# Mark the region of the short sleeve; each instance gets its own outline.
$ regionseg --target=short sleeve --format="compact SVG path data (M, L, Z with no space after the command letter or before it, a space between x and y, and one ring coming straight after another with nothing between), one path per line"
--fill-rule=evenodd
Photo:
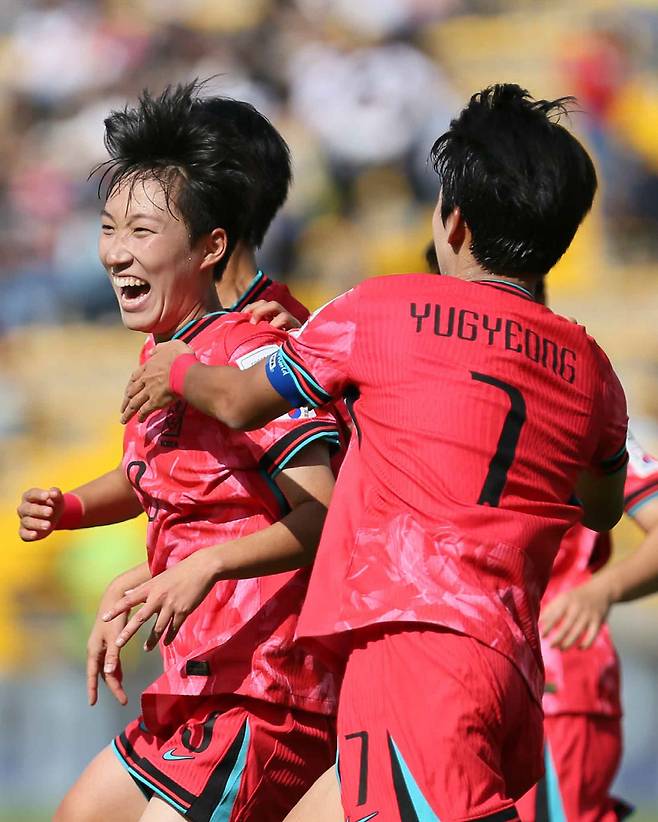
M294 406L318 407L340 397L350 382L356 342L358 291L357 287L336 298L315 312L298 332L292 332L280 349L269 358L265 368L272 387Z
M251 323L248 315L235 315L235 321L227 332L224 338L225 355L228 364L236 366L242 370L250 367L275 352L286 339L286 334L265 322Z
M254 446L260 469L273 480L306 446L317 441L324 441L333 451L339 447L340 441L337 421L332 413L300 407L274 420L260 429L243 433ZM286 334L265 323L252 324L247 317L244 321L241 317L230 330L225 339L226 354L229 364L246 369L278 350L281 343L286 340Z
M658 460L648 453L638 442L629 430L628 443L628 451L629 455L628 472L624 492L624 506L627 513L633 517L643 506L653 500L658 498Z
M602 384L599 407L603 418L598 444L595 450L591 466L593 472L601 474L611 474L623 468L628 463L628 452L626 443L628 432L628 421L626 399L622 386L609 361L603 352L599 349L599 354L601 358L601 374Z

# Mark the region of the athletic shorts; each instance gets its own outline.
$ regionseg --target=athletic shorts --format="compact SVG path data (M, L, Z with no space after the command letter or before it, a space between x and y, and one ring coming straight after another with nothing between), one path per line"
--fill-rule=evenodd
M112 743L114 752L149 800L155 793L192 822L280 822L314 782L335 760L335 726L332 718L256 700L209 697L199 699L190 697L190 709L187 722L167 738L156 737L148 731L140 718L131 723Z
M542 712L518 671L507 658L470 637L442 629L409 623L357 632L360 638L349 656L339 702L338 725L338 770L344 811L349 822L455 822L459 820L489 820L495 822L518 819L513 802L542 776Z
M616 822L625 818L632 812L631 807L611 796L609 790L618 768L622 750L621 720L617 718L580 714L566 714L545 717L545 775L537 785L516 804L523 822Z

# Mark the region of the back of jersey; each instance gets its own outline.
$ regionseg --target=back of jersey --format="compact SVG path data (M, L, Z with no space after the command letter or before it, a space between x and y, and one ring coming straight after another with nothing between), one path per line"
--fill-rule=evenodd
M615 470L624 459L626 415L623 393L605 357L583 328L534 302L523 289L497 281L471 283L451 278L420 275L377 279L363 284L358 295L364 319L357 326L352 369L362 392L353 409L364 436L361 445L369 481L381 501L370 501L379 511L410 510L426 528L447 521L475 539L501 541L532 552L546 550L538 562L551 562L562 532L578 517L572 491L581 469Z
M291 371L306 398L319 400L343 390L354 395L352 404L359 445L351 448L336 489L313 576L302 627L305 635L322 636L387 621L420 621L438 624L470 635L510 656L524 673L537 699L541 698L541 666L537 628L539 605L561 537L580 516L573 488L582 469L613 471L625 463L626 412L623 392L606 357L583 328L538 305L524 289L498 281L466 282L453 278L423 275L403 275L368 280L319 311L297 337L284 345L282 365ZM337 591L338 607L328 615L321 589ZM343 493L353 472L359 477L360 494Z

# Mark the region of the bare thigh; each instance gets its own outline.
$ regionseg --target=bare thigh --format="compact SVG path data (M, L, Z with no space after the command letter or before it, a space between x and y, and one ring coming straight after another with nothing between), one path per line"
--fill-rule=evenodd
M144 812L138 822L179 822L185 817L177 811L163 800L154 795L149 802Z
M93 759L67 793L57 809L52 822L106 822L111 819L115 822L138 822L148 802L128 772L124 769L108 745Z
M332 766L320 777L316 781L285 818L284 822L323 822L343 822L344 814L340 799L340 792L336 776L335 766Z

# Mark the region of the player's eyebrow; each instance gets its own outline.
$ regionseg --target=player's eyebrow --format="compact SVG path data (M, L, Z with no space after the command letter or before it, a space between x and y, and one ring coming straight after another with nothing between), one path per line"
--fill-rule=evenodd
M140 220L149 220L157 222L160 220L156 215L141 213L131 214L128 220L129 224L130 223ZM113 220L115 219L113 215L105 209L103 209L100 215Z

